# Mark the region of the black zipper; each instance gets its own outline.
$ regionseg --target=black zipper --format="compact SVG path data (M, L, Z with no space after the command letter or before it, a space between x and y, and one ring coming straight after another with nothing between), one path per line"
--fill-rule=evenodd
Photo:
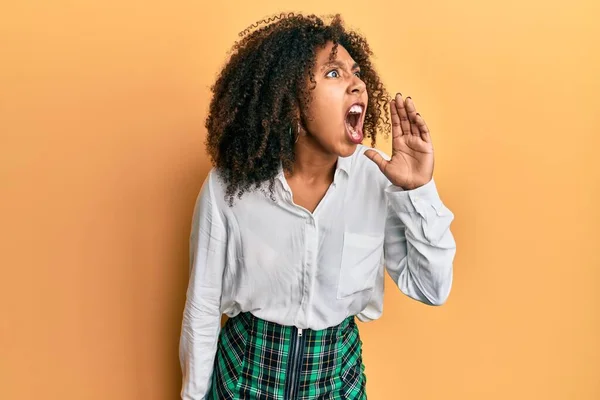
M290 348L290 361L288 362L287 385L285 399L288 400L295 400L297 394L304 351L304 338L302 329L294 327L294 333Z

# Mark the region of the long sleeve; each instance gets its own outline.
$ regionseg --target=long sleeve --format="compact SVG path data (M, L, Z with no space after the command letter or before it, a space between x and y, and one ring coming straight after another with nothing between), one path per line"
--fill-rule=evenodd
M386 221L384 250L386 269L401 291L409 297L429 305L441 305L447 300L452 286L453 262L456 250L456 244L450 229L454 216L452 212L443 205L436 188L434 179L426 184L413 190L407 190L391 185L385 189L388 206L388 215Z
M179 355L183 379L180 397L185 400L204 400L209 388L221 325L221 295L223 274L226 257L226 231L222 216L216 205L212 187L211 175L209 174L202 187L195 206L190 237L190 273L183 318L179 349Z

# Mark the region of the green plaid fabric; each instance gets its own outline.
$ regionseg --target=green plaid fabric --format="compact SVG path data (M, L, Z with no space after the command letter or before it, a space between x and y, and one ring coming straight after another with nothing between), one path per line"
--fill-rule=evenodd
M299 338L296 327L284 326L258 318L250 313L242 313L227 321L220 334L210 390L207 399L214 400L360 400L366 399L364 365L362 361L362 343L354 317L349 317L336 326L321 330L313 330L305 329Z

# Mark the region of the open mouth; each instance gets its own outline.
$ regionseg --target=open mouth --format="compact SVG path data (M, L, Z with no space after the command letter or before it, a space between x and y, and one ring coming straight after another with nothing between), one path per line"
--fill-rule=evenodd
M346 116L345 123L350 139L354 143L361 143L363 139L362 122L362 116L364 112L364 105L358 103L351 106Z

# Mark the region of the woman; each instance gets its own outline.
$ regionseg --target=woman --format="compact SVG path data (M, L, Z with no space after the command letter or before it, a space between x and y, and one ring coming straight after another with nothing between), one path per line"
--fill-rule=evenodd
M433 180L434 157L430 132L409 96L389 99L370 61L371 52L365 39L355 33L346 31L338 15L328 25L314 15L305 17L292 14L271 20L242 38L216 81L207 121L207 147L214 166L206 179L197 200L190 239L191 251L190 275L180 343L180 357L183 374L182 399L365 399L366 378L356 317L362 321L376 320L382 313L384 273L386 269L402 292L420 302L437 306L445 302L451 289L455 243L449 228L454 215L442 204ZM393 146L392 157L360 144L368 136L374 146L378 129L386 130L391 115ZM223 328L220 324L222 313L230 316Z

